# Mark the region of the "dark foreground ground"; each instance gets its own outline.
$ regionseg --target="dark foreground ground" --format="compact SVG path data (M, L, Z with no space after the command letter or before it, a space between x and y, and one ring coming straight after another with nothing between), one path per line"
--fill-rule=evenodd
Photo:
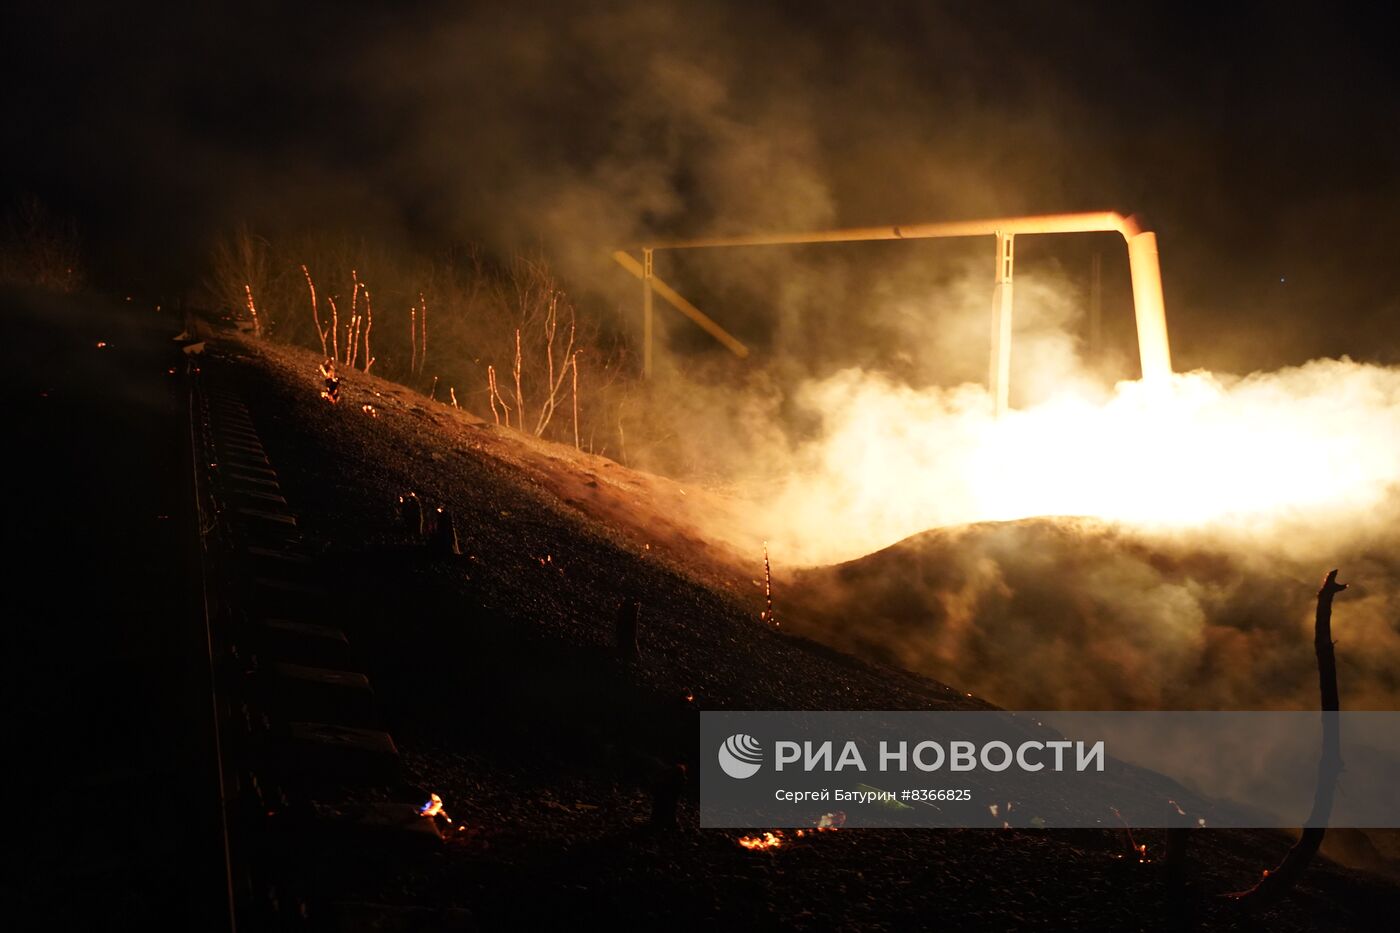
M156 929L174 915L201 929L219 923L226 899L209 717L209 678L196 588L185 399L171 323L152 314L83 300L11 294L3 296L5 332L0 348L7 481L4 530L3 647L0 654L9 796L4 833L5 870L0 878L0 923L12 929Z
M276 922L285 928L367 930L535 928L546 924L588 928L1153 929L1173 928L1384 929L1400 907L1400 892L1379 878L1319 862L1287 903L1261 918L1238 917L1212 894L1244 888L1280 860L1289 840L1274 833L1201 832L1192 842L1194 865L1187 893L1167 894L1158 833L1139 834L1154 860L1139 864L1120 831L840 831L759 853L739 848L733 832L698 829L692 781L680 806L680 830L659 833L648 826L655 773L681 761L694 770L696 708L908 709L973 704L957 689L870 664L759 625L752 606L633 539L590 520L497 458L500 429L467 424L442 406L378 380L349 377L338 407L319 400L311 355L228 340L212 342L200 364L206 384L243 399L297 521L322 597L299 610L349 635L349 664L371 678L378 725L394 735L408 786L440 794L455 822L442 843L411 849L374 836L338 835L334 844L276 847L235 839L235 859L275 860ZM16 564L8 598L7 699L25 787L17 809L33 817L12 846L1 909L40 928L150 927L159 915L170 928L203 929L216 922L220 888L214 778L201 740L199 626L188 597L192 533L161 515L187 515L179 441L183 413L163 362L179 324L130 309L11 301L6 393L19 414L9 459L28 474L17 487L6 539ZM396 496L409 489L457 515L463 555L435 559L399 525ZM609 652L619 598L642 602L641 664L620 665ZM393 795L372 790L344 791L333 804L349 810ZM122 357L94 347L115 333L133 345Z

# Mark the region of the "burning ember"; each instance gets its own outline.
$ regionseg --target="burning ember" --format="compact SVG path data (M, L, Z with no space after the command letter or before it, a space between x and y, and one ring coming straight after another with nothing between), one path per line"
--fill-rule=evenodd
M760 620L777 627L778 623L774 612L773 599L771 566L768 549L768 543L765 539L763 543L764 571L764 587L766 607L764 611L760 613Z
M328 358L318 367L324 380L324 386L320 394L322 398L334 404L339 401L339 380L334 359Z
M432 793L429 800L422 805L419 809L420 815L426 818L434 818L440 816L448 823L452 823L452 819L445 811L441 797L437 793Z
M748 850L767 850L782 847L787 841L788 836L781 830L773 830L754 835L742 836L737 839L739 846ZM846 814L841 811L823 814L812 828L794 830L793 837L798 839L811 837L821 833L837 831L845 822Z
M784 835L781 831L769 831L756 836L742 836L737 841L741 847L751 850L763 850L780 847L783 843Z
M1110 807L1121 824L1126 835L1130 853L1130 858L1135 858L1139 864L1150 864L1153 860L1147 856L1147 844L1139 844L1133 835L1132 830L1122 816L1121 812L1115 807ZM1123 859L1124 855L1120 853L1115 853L1113 858Z

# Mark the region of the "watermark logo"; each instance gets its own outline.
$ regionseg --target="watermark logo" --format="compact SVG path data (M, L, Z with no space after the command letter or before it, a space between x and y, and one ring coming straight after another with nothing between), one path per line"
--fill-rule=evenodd
M725 740L720 747L718 754L719 763L725 774L734 779L745 779L754 775L761 768L763 757L762 747L756 739L747 734L737 733Z

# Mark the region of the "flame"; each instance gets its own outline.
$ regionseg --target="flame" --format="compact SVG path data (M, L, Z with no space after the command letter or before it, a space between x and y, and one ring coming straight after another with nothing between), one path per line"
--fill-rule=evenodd
M740 846L749 850L765 850L783 846L784 834L780 831L766 831L760 835L740 837L737 841Z
M852 369L804 387L797 399L824 419L822 436L793 450L791 469L763 519L769 538L807 564L852 559L932 527L1050 515L1088 516L1155 527L1203 526L1234 527L1363 515L1383 501L1400 469L1400 370L1334 359L1242 378L1202 372L1175 375L1164 387L1124 381L1108 392L1071 373L1047 400L996 418L986 390L976 385L919 390Z
M787 838L782 830L771 830L760 834L738 837L737 842L743 848L749 850L767 850L782 847L785 843ZM842 810L822 815L812 827L794 830L794 838L808 838L819 833L835 832L845 823L846 815Z
M445 811L441 797L435 793L431 793L429 800L419 807L419 811L420 815L426 818L434 818L440 816L448 823L452 823L452 819Z
M1138 843L1135 838L1131 829L1117 807L1110 806L1109 808L1122 825L1129 847L1130 851L1140 864L1147 864L1153 860L1147 856L1147 845ZM1114 857L1119 859L1123 857L1121 853L1116 853Z

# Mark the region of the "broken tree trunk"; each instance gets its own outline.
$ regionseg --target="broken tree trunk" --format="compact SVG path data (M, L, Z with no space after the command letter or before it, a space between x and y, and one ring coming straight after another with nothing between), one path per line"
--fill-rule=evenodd
M1267 873L1252 889L1228 895L1249 909L1266 908L1276 903L1287 893L1320 848L1331 812L1338 778L1342 768L1340 751L1339 694L1334 650L1330 626L1333 597L1348 587L1336 581L1337 572L1334 568L1327 576L1317 596L1315 624L1315 650L1318 666L1323 729L1321 754L1314 800L1308 823L1277 869Z

